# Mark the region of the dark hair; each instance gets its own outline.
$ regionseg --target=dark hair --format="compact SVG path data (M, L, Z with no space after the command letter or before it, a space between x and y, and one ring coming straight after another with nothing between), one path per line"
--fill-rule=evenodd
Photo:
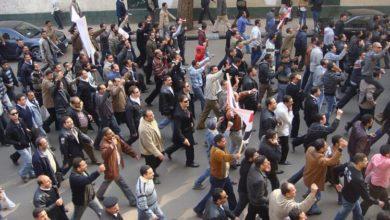
M207 24L204 22L202 22L201 29L204 30L207 28Z
M320 138L321 139L316 139L312 144L312 146L316 149L314 150L318 151L324 147L326 142L325 141L324 139Z
M283 98L283 102L285 103L289 102L292 98L290 95L285 95Z
M272 55L271 54L267 54L264 56L264 60L268 60L272 58Z
M99 91L103 88L101 87L106 85L104 84L100 84L97 86L97 90Z
M216 144L222 140L224 137L225 139L224 135L220 134L217 134L214 138L214 143Z
M271 104L271 100L275 99L274 98L270 97L266 99L265 103L267 107Z
M78 169L76 168L80 167L81 160L82 161L84 160L80 157L77 157L73 159L72 164L73 169Z
M385 155L390 153L390 144L384 144L386 145L382 145L380 148L380 153L382 156L386 156Z
M327 59L321 59L320 64L322 66L324 66L326 63Z
M170 78L172 77L168 75L165 75L163 78L163 82L164 82Z
M67 119L68 121L69 117L71 120L71 117L67 115L66 115L62 117L61 120L61 125L63 125Z
M366 158L368 157L363 153L356 153L352 158L352 162L354 162L356 164L360 162L364 161L365 157Z
M368 124L373 120L373 116L370 114L364 114L360 119L363 126L367 125Z
M268 139L270 139L274 137L277 133L276 131L272 129L268 129L265 134L265 138Z
M325 114L323 113L319 113L315 114L313 118L315 122L320 122L323 118Z
M50 20L46 20L45 22L45 26L46 25L51 22Z
M244 153L245 157L245 159L249 159L248 160L253 157L256 152L256 149L254 148L247 148Z
M191 62L192 66L195 66L198 61L194 60Z
M315 44L317 46L321 46L323 42L321 39L318 39Z
M44 211L45 211L45 209L41 207L37 207L39 208L34 208L34 209L32 213L32 214L34 218L38 218L40 214Z
M249 73L250 73L254 70L252 69L256 69L253 67L249 67L247 71Z
M301 28L301 30L307 30L308 28L308 26L307 25L303 25Z
M288 218L289 216L290 220L298 220L301 218L299 217L300 215L303 211L300 209L296 207L294 208L288 213Z
M316 93L320 90L319 87L312 87L310 91L311 96L312 95Z
M333 145L336 145L343 137L344 136L340 135L337 134L333 136L331 140Z
M182 102L186 99L188 99L186 95L180 95L178 99L179 102Z
M349 15L345 12L344 12L340 14L340 18L345 17L343 16L347 16Z
M162 7L165 7L167 4L168 3L164 2L162 3Z
M291 81L297 77L297 76L301 74L297 73L292 73L290 76L290 81Z
M130 86L128 90L131 95L135 90L136 89L138 89L138 87L134 85Z
M19 101L20 101L21 98L26 96L24 95L26 94L20 93L18 94L17 94L15 98L16 102Z
M285 195L290 192L289 185L291 183L287 182L285 182L281 184L280 188L282 195Z
M8 63L8 61L4 59L5 60L1 60L0 63L1 67L2 66Z
M147 172L151 167L148 165L142 165L140 168L140 172L141 176L145 176L143 175L147 174Z
M214 202L219 201L217 200L221 199L221 195L223 191L223 189L221 188L215 188L212 193L212 197Z
M259 155L259 157L257 157L254 161L255 168L256 167L260 167L264 162L266 158L264 155Z
M258 25L260 23L260 19L256 19L255 21L255 25Z

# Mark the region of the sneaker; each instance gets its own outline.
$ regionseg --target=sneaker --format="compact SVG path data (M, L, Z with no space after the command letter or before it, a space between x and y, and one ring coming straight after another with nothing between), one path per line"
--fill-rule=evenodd
M205 186L201 184L199 185L195 185L191 188L194 190L201 190L205 189Z
M29 182L30 178L27 176L23 177L22 176L22 181L25 183Z

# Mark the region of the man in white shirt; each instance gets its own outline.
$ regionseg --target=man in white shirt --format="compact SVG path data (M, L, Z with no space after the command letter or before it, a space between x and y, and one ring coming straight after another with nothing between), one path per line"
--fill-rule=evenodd
M251 64L252 66L256 64L257 60L258 61L262 54L261 47L262 42L261 35L261 29L260 31L261 24L260 19L256 19L255 21L255 25L253 27L251 31L250 40L250 44L249 44L252 49L251 58Z
M275 111L274 111L276 119L278 123L276 129L277 132L279 137L280 143L282 150L282 155L279 164L284 165L289 165L291 164L287 161L286 161L289 149L289 136L291 131L293 116L292 108L293 102L292 96L286 95L283 98L283 102L278 103Z
M331 23L326 27L324 29L324 51L325 53L329 51L332 44L333 45L334 43L334 39L335 35L334 30L333 31L334 26L333 22L329 22Z

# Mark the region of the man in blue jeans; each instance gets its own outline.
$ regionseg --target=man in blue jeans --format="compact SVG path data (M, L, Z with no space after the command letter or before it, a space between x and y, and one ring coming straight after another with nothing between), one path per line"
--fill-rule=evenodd
M229 177L229 169L230 163L234 160L238 160L241 155L240 153L234 154L228 154L226 148L227 142L225 138L222 134L217 134L214 139L214 145L210 151L210 183L211 185L209 193L199 202L197 206L193 209L197 216L202 216L205 209L206 204L210 198L212 193L216 188L220 188L224 189L228 196L229 209L233 211L237 204L237 203L230 178Z
M366 168L368 164L368 160L366 155L362 153L358 153L352 158L352 162L345 164L344 175L344 186L342 190L342 207L335 216L335 220L342 220L347 219L348 215L352 210L353 216L353 220L363 220L362 210L360 205L359 198L362 197L364 201L369 201L370 203L378 205L383 209L384 203L383 201L373 199L369 194L367 185L362 174L362 170Z
M320 17L320 14L322 9L322 5L324 1L325 0L310 0L311 5L312 3L312 9L311 7L313 17L314 25L314 29L315 31L319 31L318 25L318 21Z

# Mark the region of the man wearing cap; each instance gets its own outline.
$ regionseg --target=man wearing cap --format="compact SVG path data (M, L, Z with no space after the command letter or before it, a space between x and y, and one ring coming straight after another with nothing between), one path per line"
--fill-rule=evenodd
M106 197L103 202L103 205L105 209L102 213L100 220L123 220L123 218L119 212L120 210L118 203L118 198L114 197Z

